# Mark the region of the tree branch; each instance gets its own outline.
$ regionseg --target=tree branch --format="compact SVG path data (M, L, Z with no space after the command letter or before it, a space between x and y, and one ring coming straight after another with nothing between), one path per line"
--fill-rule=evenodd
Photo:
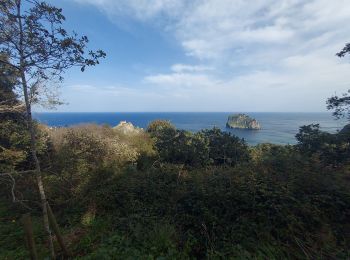
M13 203L18 203L20 204L27 209L32 210L29 206L25 204L23 200L21 200L17 199L15 192L16 184L15 178L12 175L12 173L0 173L0 177L4 177L5 176L9 177L10 180L12 184L11 185L11 191L12 199ZM28 172L30 171L25 171L21 173Z
M17 70L21 70L20 69L19 67L14 65L7 61L5 61L1 59L0 58L0 63L2 63L10 66Z

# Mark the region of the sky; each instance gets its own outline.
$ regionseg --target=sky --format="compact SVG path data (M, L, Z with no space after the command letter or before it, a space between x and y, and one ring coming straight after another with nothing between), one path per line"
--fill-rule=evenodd
M62 112L152 112L191 111L206 112L210 111L241 112L311 112L326 111L326 99L332 95L346 92L350 87L350 58L339 59L335 54L341 50L350 39L350 0L344 0L148 0L48 0L49 3L62 8L67 20L64 26L68 31L75 31L82 35L87 35L90 41L89 49L103 49L108 55L98 66L89 68L82 74L78 69L70 69L65 75L65 80L60 89L61 98L66 104L56 109Z

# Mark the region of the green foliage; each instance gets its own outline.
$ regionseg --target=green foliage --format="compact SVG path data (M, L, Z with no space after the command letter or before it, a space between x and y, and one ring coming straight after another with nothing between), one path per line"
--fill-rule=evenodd
M287 172L295 166L295 162L299 162L303 160L300 154L297 149L293 146L287 145L286 146L282 145L269 144L265 143L266 144L260 144L256 146L250 148L250 154L253 164L263 173L267 173L275 171L283 172Z
M296 136L298 143L297 147L300 151L302 153L308 156L312 156L320 159L324 164L328 165L332 165L336 166L349 160L350 152L350 134L344 131L341 133L336 134L332 134L325 132L321 131L318 124L314 125L302 126Z
M336 96L333 96L327 100L327 109L330 110L334 110L333 115L338 119L345 117L348 117L346 118L350 119L350 90L348 90L348 92L343 94L341 97L334 95Z
M22 168L21 166L27 162L28 155L29 151L29 135L27 130L25 124L24 120L16 120L8 119L6 120L1 120L0 127L0 172L7 172Z
M29 259L29 253L26 247L25 236L23 228L23 224L21 222L21 210L14 206L2 200L0 204L0 259ZM41 244L46 243L41 238L44 232L44 231L41 225L41 220L37 217L33 215L32 221L34 234L36 235L36 243ZM47 253L44 247L38 247L37 249L40 258L44 258Z
M176 130L175 132L166 132L165 136L159 136L159 140L156 144L160 156L163 161L170 163L179 164L183 164L191 166L195 166L200 167L208 164L209 160L209 152L208 141L202 135L198 134L193 134L187 131L181 130ZM168 135L172 133L174 135Z
M83 72L86 66L93 66L99 64L99 59L107 56L102 50L92 51L85 51L89 41L86 36L79 37L76 33L70 34L61 26L65 19L61 9L44 2L36 1L26 1L22 3L19 1L3 0L0 10L0 29L3 33L0 36L0 52L8 54L12 64L18 71L39 80L46 80L55 77L62 79L62 73L69 68L75 66L79 66ZM12 18L17 17L17 19Z
M30 149L30 137L27 129L26 120L21 117L16 118L0 120L0 172L8 172L32 169L32 163ZM46 166L48 163L48 153L51 146L49 138L45 127L36 123L35 122L35 127L37 134L37 149L38 155L42 162L42 166Z
M160 159L163 162L178 164L182 164L190 166L203 166L209 164L209 153L208 140L198 133L194 134L190 132L182 130L176 130L174 126L167 121L157 120L149 124L147 131L154 140L156 149L157 149Z
M303 126L297 136L298 144L294 146L265 144L249 147L243 140L215 128L195 133L176 129L168 123L158 122L151 127L152 131L127 134L107 126L87 125L68 128L49 129L38 125L40 140L38 147L44 164L47 193L60 225L65 227L64 236L75 257L91 259L259 259L344 259L350 256L350 221L350 193L348 151L349 133L346 129L337 134L322 133L318 125ZM21 226L10 221L19 217L6 203L5 210L0 211L0 218L6 223L0 226L0 231L8 236L1 245L0 257L25 258L28 254L19 242L23 233ZM17 176L19 187L26 197L35 200L37 195L32 181L24 180ZM34 217L38 248L44 248L42 229ZM8 216L2 217L1 212L8 212ZM153 163L157 156L160 163ZM10 196L2 196L2 202ZM12 141L8 143L14 146L16 142Z
M30 138L27 123L27 118L25 117L23 104L19 101L16 92L16 86L18 79L18 72L14 68L7 64L8 60L7 56L0 52L0 172L11 172L17 170L21 170L30 168ZM39 155L43 158L48 148L48 138L43 127L34 122L37 133L37 147Z
M255 130L259 130L261 127L257 120L252 118L245 114L235 114L229 116L225 127L230 128L246 129Z
M170 123L170 121L164 120L154 120L148 125L146 131L153 137L157 136L158 133L162 133L161 132L166 130L167 129L171 129L175 130L175 126Z
M12 108L21 103L17 100L17 96L15 93L15 86L17 79L16 71L4 63L8 61L8 57L0 52L0 172L8 172L17 169L20 165L26 161L29 142L28 135L26 129L26 124L23 113Z
M13 105L18 104L18 101L17 96L15 92L15 87L17 83L18 78L18 74L11 66L7 64L9 61L9 57L4 53L0 52L0 87L1 85L0 92L0 101L2 106L6 104L7 105ZM0 113L0 118L4 117L4 113Z
M152 141L148 136L143 133L134 134L129 136L114 130L108 126L85 125L68 128L49 129L49 135L52 141L53 147L51 154L52 162L54 171L49 171L55 173L49 175L50 182L53 188L48 190L53 197L60 198L59 203L64 205L72 203L72 195L85 201L84 194L85 190L89 190L95 186L99 181L98 171L102 169L111 169L112 175L116 172L125 167L150 167L151 163L154 159L155 153ZM90 199L88 204L93 202Z
M249 160L248 147L244 140L232 135L228 132L224 132L217 128L213 128L212 130L205 130L201 132L202 136L209 141L209 157L212 164L217 165L221 165L221 164L233 166L240 162Z
M129 147L137 151L136 166L137 164L138 169L146 169L150 168L153 164L157 157L157 152L154 146L154 141L149 134L141 131L131 134L126 134L122 132L119 132L114 129L113 130L117 132L115 133L120 141L124 143Z
M18 219L14 215L9 212L5 212L8 210L8 206L6 206L3 200L0 204L0 228L1 232L0 233L0 259L23 259L28 257L28 253L25 247L24 238L24 232ZM20 240L23 244L18 244Z
M349 132L344 130L337 134L328 134L321 131L318 125L303 126L297 136L298 146L287 146L262 144L249 148L243 140L214 128L196 133L178 130L166 123L164 127L155 127L148 133L125 134L107 126L88 125L69 128L49 129L39 125L41 145L37 147L43 159L51 158L50 163L44 164L46 187L50 200L61 226L66 226L65 237L75 256L90 259L201 259L205 258L222 259L231 258L256 259L344 258L349 257L350 236L343 230L350 230L350 199L349 166L343 145L349 144ZM23 245L6 246L0 243L6 257L26 257ZM25 197L35 201L37 195L31 181L18 181L19 188L25 192ZM0 230L6 234L13 234L18 239L23 234L19 225L0 225ZM42 238L42 232L36 226L36 234ZM153 163L157 155L162 163L158 164ZM17 253L12 250L17 247L21 249ZM46 242L38 239L39 246ZM4 218L6 224L12 219Z
M148 131L155 140L155 144L161 161L169 163L182 164L193 167L201 167L209 165L235 165L240 162L247 161L249 158L248 147L244 140L239 139L239 138L217 128L210 130L204 130L198 133L193 133L183 130L177 130L168 121L158 121L152 122L148 128Z
M336 95L333 96L327 100L327 109L330 110L334 110L333 115L338 119L344 117L348 117L346 118L350 120L350 90L349 90L340 97ZM350 43L347 43L343 49L339 52L336 55L340 58L350 54Z
M94 244L93 251L85 252L93 257L112 257L112 252L120 252L121 257L152 258L160 257L173 258L177 255L187 258L221 257L280 258L342 258L350 253L346 249L350 238L342 229L350 227L348 220L350 216L350 195L348 186L343 183L349 173L324 169L312 163L304 162L291 158L289 162L281 161L286 166L272 167L266 173L260 164L235 169L229 168L187 171L181 172L177 167L168 167L146 172L127 171L116 174L103 170L96 175L94 189L86 190L85 198L94 198L96 205L96 217L111 216L107 229L100 232L104 238L89 238L90 247ZM91 234L95 234L96 229L92 227ZM333 178L336 173L340 178ZM278 168L284 168L283 173Z
M85 259L190 259L190 258L186 251L178 250L176 246L176 242L174 240L176 233L175 228L171 225L167 223L157 223L152 226L146 227L135 226L130 234L126 236L117 231L111 233L109 237L103 241L95 251L90 253L83 257Z
M300 127L299 133L296 136L296 138L299 143L299 147L301 151L313 153L319 151L325 142L328 142L331 138L331 134L325 132L321 132L319 124L311 124L313 125L308 125Z
M30 146L30 138L27 127L26 122L23 118L18 118L14 119L0 120L0 172L10 172L22 170L33 170L33 164L31 159ZM36 132L37 144L36 144L38 156L41 160L43 166L47 166L48 162L48 153L51 148L50 140L45 127L35 122L34 121Z

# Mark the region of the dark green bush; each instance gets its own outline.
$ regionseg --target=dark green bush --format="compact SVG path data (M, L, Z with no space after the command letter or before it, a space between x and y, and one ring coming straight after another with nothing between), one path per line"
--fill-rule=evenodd
M342 257L349 253L345 245L349 245L350 238L342 229L350 227L350 194L348 188L341 184L342 180L335 179L333 171L315 168L310 163L294 161L294 166L284 172L274 169L270 173L259 170L260 165L244 166L244 170L240 169L215 168L204 170L185 171L175 167L168 167L146 172L129 171L115 175L101 172L98 184L94 189L86 190L85 198L93 198L99 214L113 214L113 231L110 235L116 234L123 241L133 236L134 243L145 243L144 233L150 232L148 228L160 222L170 223L175 229L175 237L170 248L175 248L180 254L190 244L191 248L186 254L193 258L242 256L270 258L304 258L308 256L314 258L333 258ZM144 250L149 246L143 244L139 250ZM136 225L141 230L135 231ZM339 176L346 173L338 172Z
M240 162L249 161L249 156L248 147L244 140L232 135L217 128L210 130L204 130L198 133L193 133L183 130L177 130L169 122L157 120L159 121L152 122L148 128L148 131L155 140L155 144L161 161L169 163L179 164L183 164L187 166L197 167L201 167L209 165L224 165L233 166Z
M210 130L204 130L200 133L204 138L208 140L209 144L209 156L211 164L218 165L223 165L221 164L233 166L240 162L247 161L249 160L248 146L244 140L237 137L228 132L224 132L217 128L214 128Z

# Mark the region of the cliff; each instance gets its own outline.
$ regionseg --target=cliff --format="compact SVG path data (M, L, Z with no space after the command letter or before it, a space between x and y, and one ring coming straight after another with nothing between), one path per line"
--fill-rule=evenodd
M241 129L245 129L258 130L262 128L257 120L252 118L247 115L243 114L236 114L234 115L230 115L226 124L227 129L228 128Z

